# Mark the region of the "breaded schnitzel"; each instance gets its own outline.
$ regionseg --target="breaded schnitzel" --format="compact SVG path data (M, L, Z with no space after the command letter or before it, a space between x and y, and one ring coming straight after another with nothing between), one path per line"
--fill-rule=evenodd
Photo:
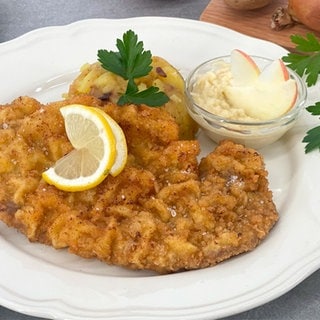
M171 116L164 110L132 105L121 107L110 104L103 106L99 100L89 96L79 96L71 99L49 104L44 106L32 98L22 97L0 108L0 219L9 226L16 228L26 235L30 241L43 243L58 248L67 248L73 253L86 258L97 258L107 263L135 269L147 269L165 273L208 267L233 256L253 249L265 238L277 220L278 216L268 185L267 175L262 158L255 150L227 141L222 143L199 163L197 159L200 148L198 140L179 141L179 128ZM72 193L61 191L41 180L41 173L72 149L65 133L63 120L59 110L60 106L73 103L79 103L100 107L112 116L122 127L128 141L129 159L124 170L116 177L109 176L99 185L91 190Z

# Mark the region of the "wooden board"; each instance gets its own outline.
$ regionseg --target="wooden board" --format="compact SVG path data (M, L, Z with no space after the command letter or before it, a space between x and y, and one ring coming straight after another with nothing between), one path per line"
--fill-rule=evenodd
M275 0L266 7L259 9L247 11L241 11L233 9L226 5L224 0L211 0L207 7L200 16L200 20L217 24L229 28L247 35L273 42L284 47L289 50L292 50L295 46L290 39L290 35L297 34L305 36L309 32L313 32L316 36L320 38L320 33L311 30L300 24L296 24L295 26L278 31L272 30L271 27L271 19L272 15L277 8L281 6L286 7L287 5L287 0Z

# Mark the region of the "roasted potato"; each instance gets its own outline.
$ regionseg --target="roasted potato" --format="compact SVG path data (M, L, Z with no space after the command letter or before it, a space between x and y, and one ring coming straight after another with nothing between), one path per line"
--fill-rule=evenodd
M189 115L186 106L186 99L184 91L184 80L178 70L161 57L153 56L152 61L153 70L146 76L135 80L140 90L154 85L167 94L170 99L162 108L166 109L175 119L179 126L180 134L180 139L193 139L198 129L197 125ZM124 79L102 68L101 63L97 62L92 64L86 64L81 68L79 76L73 81L66 96L71 97L80 94L90 94L109 102L117 103L121 93L125 92L127 83Z

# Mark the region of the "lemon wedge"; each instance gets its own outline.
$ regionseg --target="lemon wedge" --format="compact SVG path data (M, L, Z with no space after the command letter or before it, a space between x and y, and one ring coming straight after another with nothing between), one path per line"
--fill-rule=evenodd
M61 107L60 111L64 119L66 132L68 138L74 149L69 153L60 159L51 167L42 174L43 179L48 183L55 186L59 189L66 191L83 191L94 187L103 181L112 170L113 174L119 173L124 167L123 161L117 160L120 165L116 165L114 169L111 168L116 164L117 154L117 142L116 134L118 136L121 129L120 127L115 128L114 123L110 124L112 121L102 111L96 108L75 104Z
M110 126L114 135L116 144L116 155L114 163L111 169L110 170L110 174L115 177L116 176L123 170L127 162L127 155L128 153L127 144L124 132L117 122L110 116L102 110L98 108L94 108L98 112L106 119Z

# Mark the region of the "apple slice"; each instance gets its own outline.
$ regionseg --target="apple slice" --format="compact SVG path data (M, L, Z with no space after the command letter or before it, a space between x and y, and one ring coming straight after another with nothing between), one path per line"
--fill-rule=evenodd
M271 81L275 83L279 83L284 81L289 80L290 76L287 68L284 63L281 59L277 59L279 60L275 60L264 68L264 69L261 73L260 72L259 81L265 82L267 83Z
M228 100L231 105L244 110L248 116L258 120L268 120L276 118L288 112L294 104L297 98L297 83L292 79L290 79L281 83L269 83L269 84L257 81L255 85L249 86L231 86L227 87L225 93Z
M238 49L232 50L230 60L231 72L233 76L233 86L241 86L250 84L254 82L258 77L260 73L259 68L253 59L246 53Z
M225 89L225 95L230 105L244 110L247 115L257 120L268 120L276 118L286 113L294 105L297 98L297 86L296 81L290 78L290 73L281 59L275 60L267 66L260 72L258 67L249 55L239 50L233 50L231 54L231 72L234 79L229 86Z

